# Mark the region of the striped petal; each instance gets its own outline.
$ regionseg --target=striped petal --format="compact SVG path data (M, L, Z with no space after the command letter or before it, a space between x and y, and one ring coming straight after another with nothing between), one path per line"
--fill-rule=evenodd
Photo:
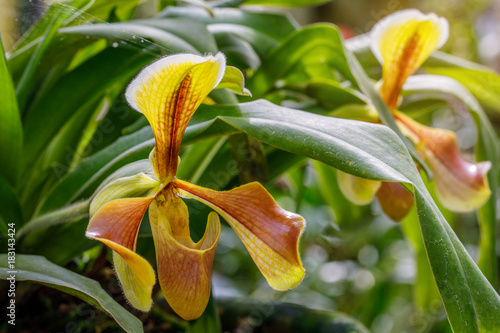
M472 162L463 158L457 146L455 133L447 130L428 127L419 123L399 112L395 114L399 126L404 133L416 144L417 150L427 161L435 176L436 191L438 198L445 208L455 212L468 212L476 209L482 206L488 199L491 193L486 175L491 166L491 162Z
M135 253L138 230L143 216L148 207L154 198L152 197L140 198L119 199L111 201L101 206L92 217L86 232L87 237L98 240L102 242L114 250L113 258L116 272L126 297L132 306L142 311L148 311L152 304L151 294L153 286L155 282L155 276L151 265L143 258Z
M171 196L164 199L156 200L152 203L149 212L150 221L154 238L157 258L158 277L162 291L167 301L174 311L185 320L192 320L201 316L207 306L210 294L212 266L217 244L220 234L220 222L217 213L211 213L208 218L207 228L203 237L197 244L193 243L189 237L187 241L184 228L179 228L179 222L187 226L188 216L187 209L181 199L175 196Z
M224 74L225 68L225 57L221 52L213 56L202 56L187 54L179 54L165 57L145 67L130 84L126 91L126 98L131 107L144 114L152 127L155 136L156 144L152 158L153 165L158 179L163 183L168 183L175 175L177 168L177 159L182 137L189 121L197 108L213 88L217 86Z
M286 290L297 286L301 281L305 272L298 253L298 244L300 236L305 226L305 220L299 215L287 211L278 206L270 194L258 183L252 183L244 185L229 191L219 192L201 187L175 179L174 185L181 196L193 198L208 205L221 215L236 232L244 244L256 264L272 288L279 290Z
M354 176L343 172L337 169L337 179L340 189L342 193L348 200L357 205L366 205L372 202L374 197L381 185L381 182L362 178Z
M443 18L433 13L426 15L415 9L408 9L389 15L377 23L371 31L371 47L372 51L383 67L381 93L382 97L390 109L396 109L404 81L418 69L433 51L443 46L448 38L449 30L448 22Z
M386 215L395 221L399 221L405 217L413 207L414 198L412 193L405 189L401 184L392 182L382 182L382 184L376 195L381 206Z

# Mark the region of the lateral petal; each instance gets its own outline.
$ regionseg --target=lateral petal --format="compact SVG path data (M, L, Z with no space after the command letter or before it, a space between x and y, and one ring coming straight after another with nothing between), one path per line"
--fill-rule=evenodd
M148 311L152 303L151 296L152 288L155 282L155 276L151 265L142 257L135 253L138 230L143 216L151 202L155 198L137 198L119 199L111 201L101 206L93 216L87 228L86 235L89 238L99 240L114 250L113 258L114 258L115 271L122 286L126 297L132 306L142 311Z
M378 22L373 28L371 34L371 50L383 66L381 93L382 97L391 110L397 106L402 87L406 79L417 70L433 51L444 45L449 36L449 26L447 20L432 13L426 15L415 9L408 9L391 14Z
M106 239L95 238L105 244L113 250L113 259L115 271L122 287L122 289L127 299L133 307L144 312L148 312L152 305L152 289L155 283L155 275L152 266L142 257L133 251L125 247Z
M108 240L121 245L133 251L135 250L137 234L142 218L151 202L155 199L151 197L149 198L138 198L118 199L107 203L100 208L93 216L90 221L86 231L86 236L92 239L96 238Z
M201 316L207 306L210 294L212 266L217 244L220 234L220 222L217 213L211 213L208 218L207 226L204 237L192 247L185 246L183 238L180 242L172 232L171 226L165 213L166 207L159 206L155 200L150 207L149 214L155 244L157 260L158 278L165 298L174 311L185 320L192 320Z
M488 181L486 175L491 167L490 161L480 162L472 162L467 160L461 155L456 142L456 136L454 132L442 129L428 127L419 123L399 112L394 114L402 131L417 145L417 150L427 161L435 176L436 190L438 198L445 208L455 212L468 212L476 209L482 206L488 199L491 193Z
M195 111L212 89L218 85L224 75L225 67L225 58L222 53L218 53L214 56L201 56L189 54L178 54L165 57L145 67L130 84L126 91L126 98L131 107L144 114L152 127L156 142L152 162L159 180L163 183L169 182L175 175L177 168L177 161L181 140L188 123Z
M340 189L342 193L348 200L357 205L366 205L372 202L374 197L381 185L381 182L362 178L354 176L344 172L337 170L337 179Z
M272 288L279 290L286 290L297 286L301 281L305 272L301 262L298 250L298 244L300 236L305 226L305 220L299 215L287 211L278 206L272 197L263 186L256 182L244 185L229 191L219 192L198 186L176 179L173 183L180 195L192 198L204 203L222 215L239 236L256 264Z

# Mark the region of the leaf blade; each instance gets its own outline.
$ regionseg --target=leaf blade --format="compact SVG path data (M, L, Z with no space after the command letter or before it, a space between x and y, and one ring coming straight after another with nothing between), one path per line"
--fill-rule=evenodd
M62 291L77 297L94 306L108 315L114 318L121 327L128 332L143 332L142 324L140 320L123 308L110 297L98 282L82 276L68 270L52 263L43 257L31 255L22 255L18 254L16 257L16 270L15 277L16 281L29 281L42 284ZM7 279L10 275L7 265L7 254L0 254L0 279Z
M3 48L3 45L0 38L0 85L3 89L0 89L0 120L0 156L2 156L2 163L0 163L0 176L6 177L11 185L15 186L19 176L19 164L21 159L23 139L21 119L14 87L8 67Z

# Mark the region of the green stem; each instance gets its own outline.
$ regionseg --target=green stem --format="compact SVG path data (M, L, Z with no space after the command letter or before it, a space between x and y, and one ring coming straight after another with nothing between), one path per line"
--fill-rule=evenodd
M79 202L74 204L52 212L38 216L29 221L22 228L18 230L16 236L17 240L27 233L34 230L68 222L83 218L89 216L90 200Z

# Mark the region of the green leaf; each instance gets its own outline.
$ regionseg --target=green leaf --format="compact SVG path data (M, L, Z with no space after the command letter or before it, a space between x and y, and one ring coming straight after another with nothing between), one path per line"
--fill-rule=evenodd
M264 58L270 50L279 45L279 41L268 35L264 32L240 24L224 23L215 23L207 26L210 32L214 34L215 36L223 34L229 34L234 36L250 44L255 51L260 57Z
M371 105L351 104L346 104L338 108L328 114L334 117L348 119L364 121L376 123L380 121L379 115L375 109Z
M7 224L12 223L18 228L23 224L24 220L21 205L20 205L16 194L13 188L5 178L0 177L0 217L2 221L0 221L2 231L6 231L7 227Z
M82 49L89 46L92 48L91 44L96 43L94 39L88 39L78 35L58 35L51 42L44 53L44 55L37 66L34 80L38 81L45 80L47 75L54 76L54 70L63 65L67 66L67 63ZM11 68L12 76L15 82L19 81L22 74L33 54L37 43L31 43L25 48L10 53L8 61ZM65 72L65 67L61 74L55 73L59 76Z
M495 184L498 184L498 173L500 166L500 144L494 129L480 105L469 91L460 83L451 78L445 76L431 75L419 75L410 78L406 83L404 87L406 93L422 92L423 91L434 93L443 93L453 96L466 105L471 112L478 132L478 141L476 147L476 159L479 161L490 161L492 166L488 174L488 179L492 192L491 196L485 204L479 209L479 218L482 234L480 245L480 249L479 266L493 286L498 285L498 263L496 253L496 231L497 201L498 195Z
M234 106L220 106L213 109L214 114L218 108L218 118L237 129L253 136L266 143L278 148L323 161L343 171L360 177L378 180L390 180L409 183L410 181L396 168L396 164L407 165L413 165L411 160L400 140L390 129L384 126L350 120L326 117L277 106L264 100L260 100L255 102L245 103ZM208 106L202 112L206 114Z
M154 27L175 35L187 42L201 53L210 53L214 54L218 51L214 36L207 30L205 25L197 20L181 18L163 18L159 19L153 18L152 19L131 21L131 23Z
M413 248L415 255L417 272L416 273L416 280L413 286L413 293L415 302L421 310L430 315L432 311L436 312L434 308L436 302L440 301L439 291L438 291L426 253L425 247L420 230L417 212L412 209L406 217L401 222L403 231L407 239Z
M332 0L248 0L244 3L250 5L259 5L282 6L293 7L304 6L312 6L324 4L329 2Z
M428 258L446 310L450 324L455 332L494 332L500 326L500 298L491 285L478 268L451 228L446 222L433 202L422 191L416 190L415 195L421 230Z
M21 120L14 88L9 71L3 49L3 45L0 38L0 102L0 156L2 156L2 163L0 163L0 177L5 177L13 187L16 185L19 174L19 168L22 151L22 143L23 137Z
M112 96L105 96L96 106L93 113L88 120L83 122L77 129L78 133L81 133L76 142L74 152L72 152L71 161L68 168L71 170L80 163L81 159L86 156L86 150L92 150L92 139L97 135L102 135L102 133L97 132L104 116L107 115L112 105L111 102L116 96Z
M79 256L85 251L96 245L96 243L85 237L85 233L88 223L88 217L68 223L61 224L42 229L34 230L26 234L23 238L18 241L20 252L26 254L34 254L43 256L55 264L62 266L66 265ZM58 244L55 246L47 246L47 244Z
M496 72L489 70L478 70L466 68L440 67L428 67L430 66L424 68L429 73L446 76L450 77L458 81L468 89L481 104L490 109L495 111L500 112L500 76Z
M157 16L162 17L176 17L196 19L208 25L219 24L230 24L248 27L270 37L278 41L281 41L294 31L300 28L299 24L289 15L247 11L235 8L213 8L213 17L207 11L200 8L188 7L177 7L171 6Z
M16 281L28 281L38 283L64 292L77 297L100 310L116 320L117 323L127 332L143 332L143 327L141 321L114 301L100 285L98 282L75 273L52 263L40 256L16 254L15 271L13 274L7 265L7 254L0 254L0 278L5 280L14 274Z
M470 61L441 51L436 51L431 54L428 60L424 64L424 68L428 66L443 67L443 66L456 67L467 68L476 70L481 71L492 71L489 67L476 63Z
M72 164L72 160L78 156L81 152L76 151L79 140L86 134L82 133L84 128L87 124L97 104L95 104L82 108L68 119L64 125L52 139L36 165L24 179L23 194L22 200L26 216L30 216L40 199L47 193L39 188L42 187L47 190L63 175L65 171L71 170ZM92 108L92 110L87 109Z
M99 38L105 38L114 41L123 41L138 46L139 49L152 45L147 39L152 39L163 52L167 54L185 52L199 54L200 52L193 46L183 39L169 32L155 27L132 23L125 23L99 24L92 24L68 27L60 29L60 33L69 34L77 34Z
M232 65L238 68L245 69L252 68L250 69L255 69L259 67L261 62L259 57L253 47L249 43L244 40L237 37L230 33L214 33L218 46L221 52L225 54L227 58L227 64Z
M310 96L318 100L318 101L325 109L332 110L347 104L366 104L365 97L358 92L352 89L343 87L336 81L323 79L313 79L308 84L305 91Z
M245 96L251 96L251 92L245 88L245 80L242 72L237 68L231 66L227 66L223 77L219 84L215 89L221 89L226 88L237 94Z
M311 57L316 57L316 61L328 63L330 68L338 70L342 75L353 82L355 82L348 65L342 44L342 40L337 27L333 25L325 24L316 24L304 28L290 35L289 38L278 47L273 50L252 77L248 80L247 87L252 92L253 96L258 98L262 96L273 88L277 80L286 76L292 68L306 56Z
M119 19L124 20L130 17L130 12L140 4L141 0L99 0L93 2L90 8L86 9L86 17L93 19L100 19L104 20L107 19L111 11L114 11L114 15L116 15Z
M233 8L213 8L213 15L209 15L206 11L199 8L189 7L169 7L158 16L163 17L179 17L188 18L200 21L207 25L207 29L218 38L223 34L228 34L234 36L250 45L252 49L261 57L265 57L270 50L275 47L290 34L299 29L301 27L288 15L267 13L249 12L244 10ZM236 47L241 48L241 43L235 43ZM225 50L229 49L228 45Z

